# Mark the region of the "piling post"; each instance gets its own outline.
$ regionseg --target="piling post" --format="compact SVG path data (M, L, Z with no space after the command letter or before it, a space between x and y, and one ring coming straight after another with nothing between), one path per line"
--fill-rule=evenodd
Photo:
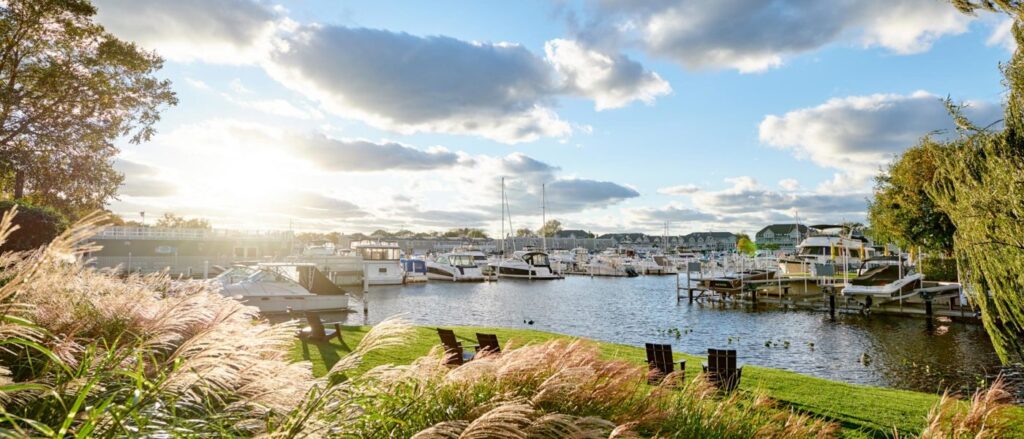
M835 288L829 287L827 289L829 300L829 313L831 321L835 321L836 317L836 301L834 289Z
M930 298L925 301L925 311L926 317L930 320L932 319L933 315L933 302Z
M204 266L203 279L205 280L209 278L209 262L210 261L206 260L204 262Z

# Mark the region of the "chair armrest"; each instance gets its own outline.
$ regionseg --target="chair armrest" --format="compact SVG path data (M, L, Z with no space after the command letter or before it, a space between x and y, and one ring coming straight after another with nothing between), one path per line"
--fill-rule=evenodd
M686 362L685 358L684 360L680 360L679 363L680 369L681 369L685 370Z

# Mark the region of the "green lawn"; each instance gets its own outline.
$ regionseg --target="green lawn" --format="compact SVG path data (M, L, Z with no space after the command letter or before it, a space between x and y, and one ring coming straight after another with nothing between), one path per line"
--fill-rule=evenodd
M890 437L895 426L902 433L919 433L930 408L938 399L938 395L850 384L821 379L781 370L749 366L744 367L741 390L765 392L774 399L800 410L832 420L843 427L843 437ZM343 343L334 338L331 342L303 344L298 342L293 349L293 358L312 361L314 373L319 376L362 339L370 327L343 327ZM406 347L371 353L365 360L360 372L381 364L408 364L440 343L434 328L418 327L415 336ZM556 338L572 338L567 336L530 330L470 327L455 327L455 332L466 346L476 345L475 332L496 333L504 347L511 341L516 345L540 342ZM597 343L604 357L640 363L645 361L643 348L608 343ZM687 359L687 377L692 378L700 369L701 357L677 354L677 359ZM1024 437L1024 408L1016 407L1014 411L1016 437Z

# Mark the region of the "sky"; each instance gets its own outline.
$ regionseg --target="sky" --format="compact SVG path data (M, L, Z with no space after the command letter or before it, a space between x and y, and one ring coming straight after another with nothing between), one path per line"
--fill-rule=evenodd
M500 232L502 178L514 228L539 228L542 211L568 228L605 232L684 233L713 230L753 233L769 223L801 221L808 223L863 222L875 175L897 154L925 135L948 137L957 135L942 100L948 97L966 106L966 115L982 126L999 121L1005 93L997 66L1014 51L1009 20L993 14L966 17L941 0L650 0L443 1L213 0L95 0L98 21L117 36L160 54L166 61L157 76L171 80L181 102L165 111L151 141L136 145L123 140L115 165L126 180L110 209L127 219L154 218L166 212L209 219L218 228L338 231L484 229L496 237Z

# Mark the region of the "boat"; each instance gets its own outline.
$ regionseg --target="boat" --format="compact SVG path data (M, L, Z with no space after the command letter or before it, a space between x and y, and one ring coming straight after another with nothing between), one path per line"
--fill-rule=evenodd
M401 285L405 278L405 272L401 264L401 250L397 243L380 241L360 241L351 244L351 249L363 259L363 275L366 283L371 286L384 285Z
M794 256L778 258L778 267L783 273L788 275L807 274L816 275L813 271L815 264L835 264L839 271L848 271L854 267L859 266L862 260L869 259L875 255L875 250L865 238L844 233L842 226L812 226L810 236L806 237L797 247L797 251Z
M511 258L499 260L491 263L491 269L500 278L512 278L542 280L557 279L561 279L562 276L554 272L551 268L549 259L546 252L535 250L522 250L514 252Z
M623 258L613 251L605 251L591 258L584 267L587 274L593 276L628 277L635 277L639 276L639 272Z
M485 280L480 268L477 264L476 260L477 254L466 252L456 252L444 253L431 260L427 260L425 265L426 271L426 276L431 280L437 280L457 282L476 282Z
M287 262L312 263L326 276L338 286L359 286L363 284L364 269L362 257L355 252L337 249L332 242L305 246L300 254L288 257Z
M412 258L404 258L400 260L405 274L404 283L424 283L429 280L427 264L429 263L419 256Z
M716 290L739 290L746 282L770 280L775 279L776 275L776 271L763 269L746 269L729 274L708 279L704 281L707 287Z
M881 304L886 302L907 299L916 295L918 290L923 286L924 276L909 265L903 256L884 256L867 259L863 262L858 270L858 276L852 279L843 287L842 295L855 301L865 308L869 308L874 304Z
M263 314L284 313L294 311L336 311L348 309L348 299L343 290L332 282L311 263L262 263L252 267L232 267L219 275L215 280L220 286L219 292L224 296L237 298L245 304L257 307Z

